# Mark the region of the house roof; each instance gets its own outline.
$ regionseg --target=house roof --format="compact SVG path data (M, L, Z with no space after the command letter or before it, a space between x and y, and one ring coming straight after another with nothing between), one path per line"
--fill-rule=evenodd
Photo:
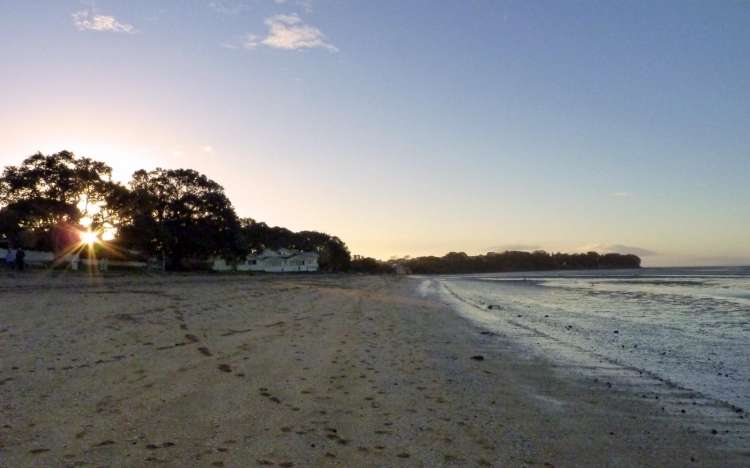
M251 255L247 257L248 259L252 258L256 259L275 258L290 259L288 258L299 257L316 258L320 255L316 252L303 251L287 249L281 249L277 251L270 249L266 249L259 254Z

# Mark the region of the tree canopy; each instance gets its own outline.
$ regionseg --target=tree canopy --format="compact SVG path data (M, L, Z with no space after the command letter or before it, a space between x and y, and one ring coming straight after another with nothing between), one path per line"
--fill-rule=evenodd
M0 231L10 238L18 237L22 232L27 234L26 238L33 238L36 246L42 248L51 248L51 233L55 227L64 224L77 224L87 214L90 208L106 203L109 198L123 188L111 181L111 168L104 163L87 158L76 158L71 152L63 151L49 156L38 153L27 158L18 166L6 166L0 179ZM96 221L102 224L106 221L101 214Z
M173 269L180 269L187 258L204 258L214 255L237 255L243 251L239 243L239 220L230 201L225 195L223 187L204 175L189 169L158 169L151 171L140 170L134 173L130 184L132 204L129 209L132 222L123 228L123 242L153 255L162 254L168 261L168 266Z

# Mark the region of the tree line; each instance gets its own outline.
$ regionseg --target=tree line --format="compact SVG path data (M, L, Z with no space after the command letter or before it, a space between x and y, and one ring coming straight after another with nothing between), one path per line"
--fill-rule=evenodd
M17 166L6 166L0 178L0 232L10 243L28 248L61 252L80 240L81 223L84 219L91 232L112 232L112 238L107 240L110 252L139 253L143 256L163 258L168 269L175 270L183 269L217 256L235 261L266 248L287 248L318 252L320 268L329 271L347 271L352 258L346 244L338 237L315 231L294 232L282 227L272 227L252 219L238 217L222 186L205 175L191 169L173 169L137 170L127 185L112 181L112 168L103 162L76 156L67 150L52 155L34 154Z
M641 260L637 255L612 253L600 254L596 252L578 253L549 253L545 251L539 250L534 252L518 251L508 251L500 253L491 252L484 255L470 256L463 252L451 252L442 257L430 256L411 258L393 259L391 263L401 265L412 273L419 274L493 273L515 271L590 269L597 269L640 268Z

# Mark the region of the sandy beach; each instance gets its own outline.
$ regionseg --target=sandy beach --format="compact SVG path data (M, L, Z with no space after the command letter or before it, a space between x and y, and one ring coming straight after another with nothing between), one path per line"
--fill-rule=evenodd
M513 344L476 328L444 304L423 298L416 292L419 281L404 277L300 275L296 276L193 275L111 276L35 273L0 276L0 466L225 466L344 466L538 466L543 467L598 466L748 466L750 452L723 444L721 435L694 429L694 420L658 412L659 402L568 375L541 359L520 354Z

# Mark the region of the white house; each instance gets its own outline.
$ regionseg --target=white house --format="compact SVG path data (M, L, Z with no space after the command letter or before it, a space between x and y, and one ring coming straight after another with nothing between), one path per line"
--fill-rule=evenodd
M319 266L318 261L319 255L315 252L306 252L282 248L277 251L276 250L266 249L261 253L248 255L244 260L233 265L222 258L218 258L214 260L212 268L215 271L248 271L271 272L311 272L318 271Z

